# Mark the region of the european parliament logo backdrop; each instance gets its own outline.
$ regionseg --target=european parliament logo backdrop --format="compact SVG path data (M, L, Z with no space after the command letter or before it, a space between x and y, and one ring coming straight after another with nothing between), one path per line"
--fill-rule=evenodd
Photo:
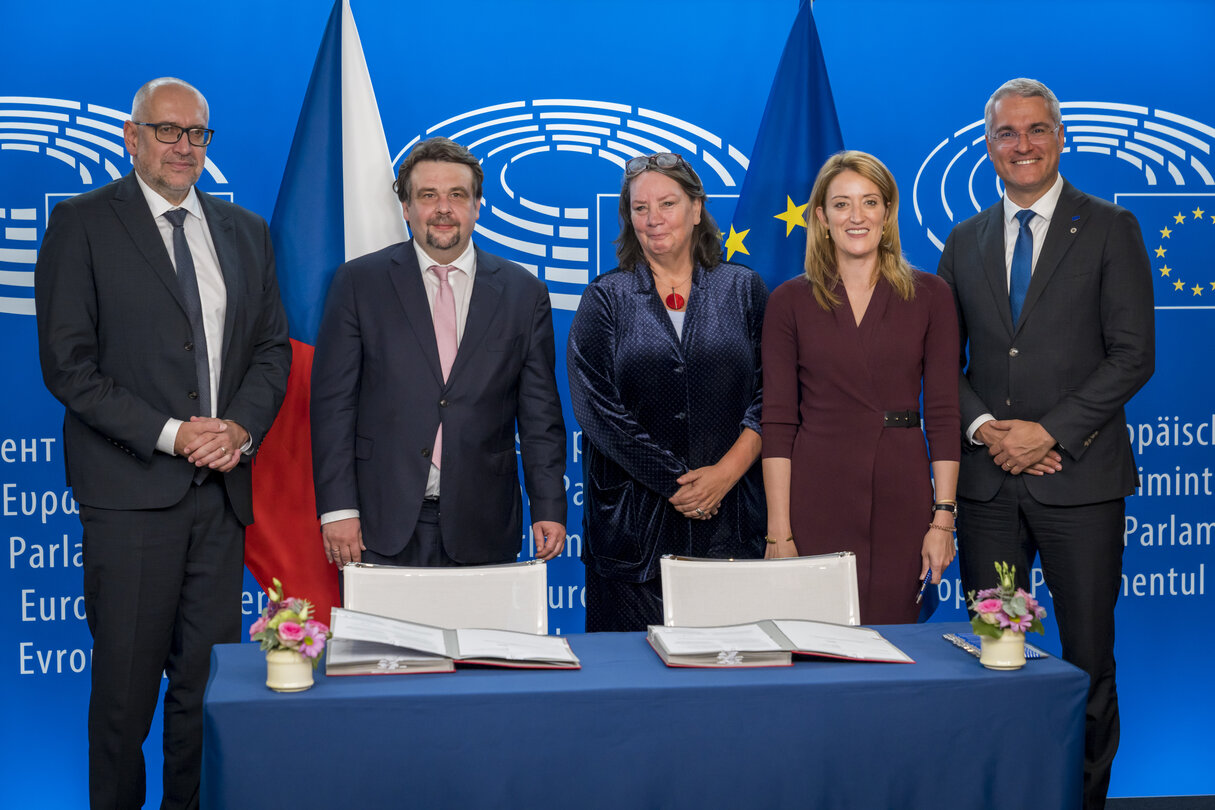
M1125 205L1138 216L1152 261L1158 335L1156 376L1127 409L1142 485L1127 507L1125 573L1118 611L1118 653L1123 732L1110 795L1215 794L1215 780L1201 755L1215 709L1207 675L1215 659L1190 643L1213 602L1215 392L1209 346L1215 320L1215 108L1205 61L1215 10L1193 2L1025 2L1017 16L1040 28L1036 36L1006 37L1006 6L967 3L964 20L950 1L871 3L860 28L847 0L818 0L814 13L844 145L873 152L889 164L900 184L903 243L914 265L933 270L950 227L997 200L1001 191L982 142L982 104L1003 80L1023 74L1043 80L1060 95L1068 138L1060 170L1077 187ZM761 229L774 228L799 253L805 233L792 212L806 201L774 192L766 223L741 223L733 215L749 169L761 162L794 165L805 145L795 141L752 155L756 135L798 4L795 0L646 3L468 2L459 8L351 0L393 163L420 138L446 134L469 146L485 167L484 203L475 236L481 247L519 262L546 282L552 297L569 442L570 547L549 566L551 627L565 633L582 631L581 461L564 379L564 339L585 284L612 267L622 164L632 155L670 150L686 156L706 183L712 210L735 254L772 280L797 274L796 261L750 249ZM120 131L135 88L153 76L177 74L207 94L216 135L200 185L270 218L332 0L307 0L290 7L215 2L195 15L197 30L175 42L161 20L116 14L73 1L7 9L0 66L0 374L0 498L7 562L0 577L0 689L6 697L0 805L76 808L85 797L85 726L91 641L82 616L80 526L63 477L59 406L41 386L32 313L32 270L49 211L58 199L101 185L130 171ZM942 584L939 621L963 616L955 569ZM147 745L150 802L156 801L160 719ZM243 610L252 622L260 593L250 576Z

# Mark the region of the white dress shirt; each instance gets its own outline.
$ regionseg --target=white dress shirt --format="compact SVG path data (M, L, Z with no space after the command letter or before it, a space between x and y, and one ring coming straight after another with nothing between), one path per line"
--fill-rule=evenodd
M1036 214L1028 223L1033 239L1033 248L1031 266L1031 277L1036 265L1063 187L1063 177L1057 174L1056 180L1049 190L1027 208ZM1011 284L1011 268L1015 245L1021 226L1015 215L1023 209L1006 196L1003 199L1003 213L1005 229L1005 253L1006 287ZM975 431L985 422L995 420L991 413L984 413L975 419L967 429L966 436L972 444L983 444L975 438Z
M191 188L180 206L173 205L152 188L136 173L137 180L161 235L168 255L176 272L176 258L173 243L173 226L162 214L178 207L187 211L183 227L194 265L199 290L208 360L211 412L208 416L216 416L218 386L222 367L222 342L227 300L226 287L210 232L195 187ZM162 429L156 445L157 450L175 456L174 445L182 420L170 417Z

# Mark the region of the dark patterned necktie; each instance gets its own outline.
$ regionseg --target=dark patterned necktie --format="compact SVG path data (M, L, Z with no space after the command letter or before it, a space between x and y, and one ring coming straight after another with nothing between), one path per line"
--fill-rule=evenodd
M173 225L173 242L176 273L192 334L191 350L194 356L196 372L200 415L207 417L212 416L208 350L204 326L201 301L194 263L186 238L183 225L188 212L184 209L173 209L162 214ZM194 476L195 483L201 483L209 471L206 467L197 469Z

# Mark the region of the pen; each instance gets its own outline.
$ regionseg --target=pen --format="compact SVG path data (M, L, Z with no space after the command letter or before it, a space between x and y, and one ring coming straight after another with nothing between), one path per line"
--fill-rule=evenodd
M920 604L921 602L927 586L932 576L932 570L929 568L924 578L915 600L916 604Z

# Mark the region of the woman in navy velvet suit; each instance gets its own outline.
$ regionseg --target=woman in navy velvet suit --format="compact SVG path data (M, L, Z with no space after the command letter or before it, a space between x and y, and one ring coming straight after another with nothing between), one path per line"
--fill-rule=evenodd
M569 377L574 412L582 430L585 487L583 560L586 567L587 631L644 630L647 624L661 624L663 615L658 561L663 554L756 558L763 555L764 503L759 463L761 394L760 341L767 291L758 275L746 267L721 262L719 229L704 207L705 192L698 176L682 158L668 152L629 160L620 197L621 234L616 242L619 267L595 279L585 292L570 331L568 351Z
M763 468L768 510L769 558L847 551L856 553L861 620L868 624L916 621L919 582L931 567L934 584L954 556L953 532L960 449L957 358L958 328L951 292L939 277L913 270L901 254L897 223L898 195L893 176L879 160L863 152L842 152L830 158L820 171L810 198L805 274L782 284L772 294L763 336L765 390ZM922 433L919 404L922 389L924 406Z

